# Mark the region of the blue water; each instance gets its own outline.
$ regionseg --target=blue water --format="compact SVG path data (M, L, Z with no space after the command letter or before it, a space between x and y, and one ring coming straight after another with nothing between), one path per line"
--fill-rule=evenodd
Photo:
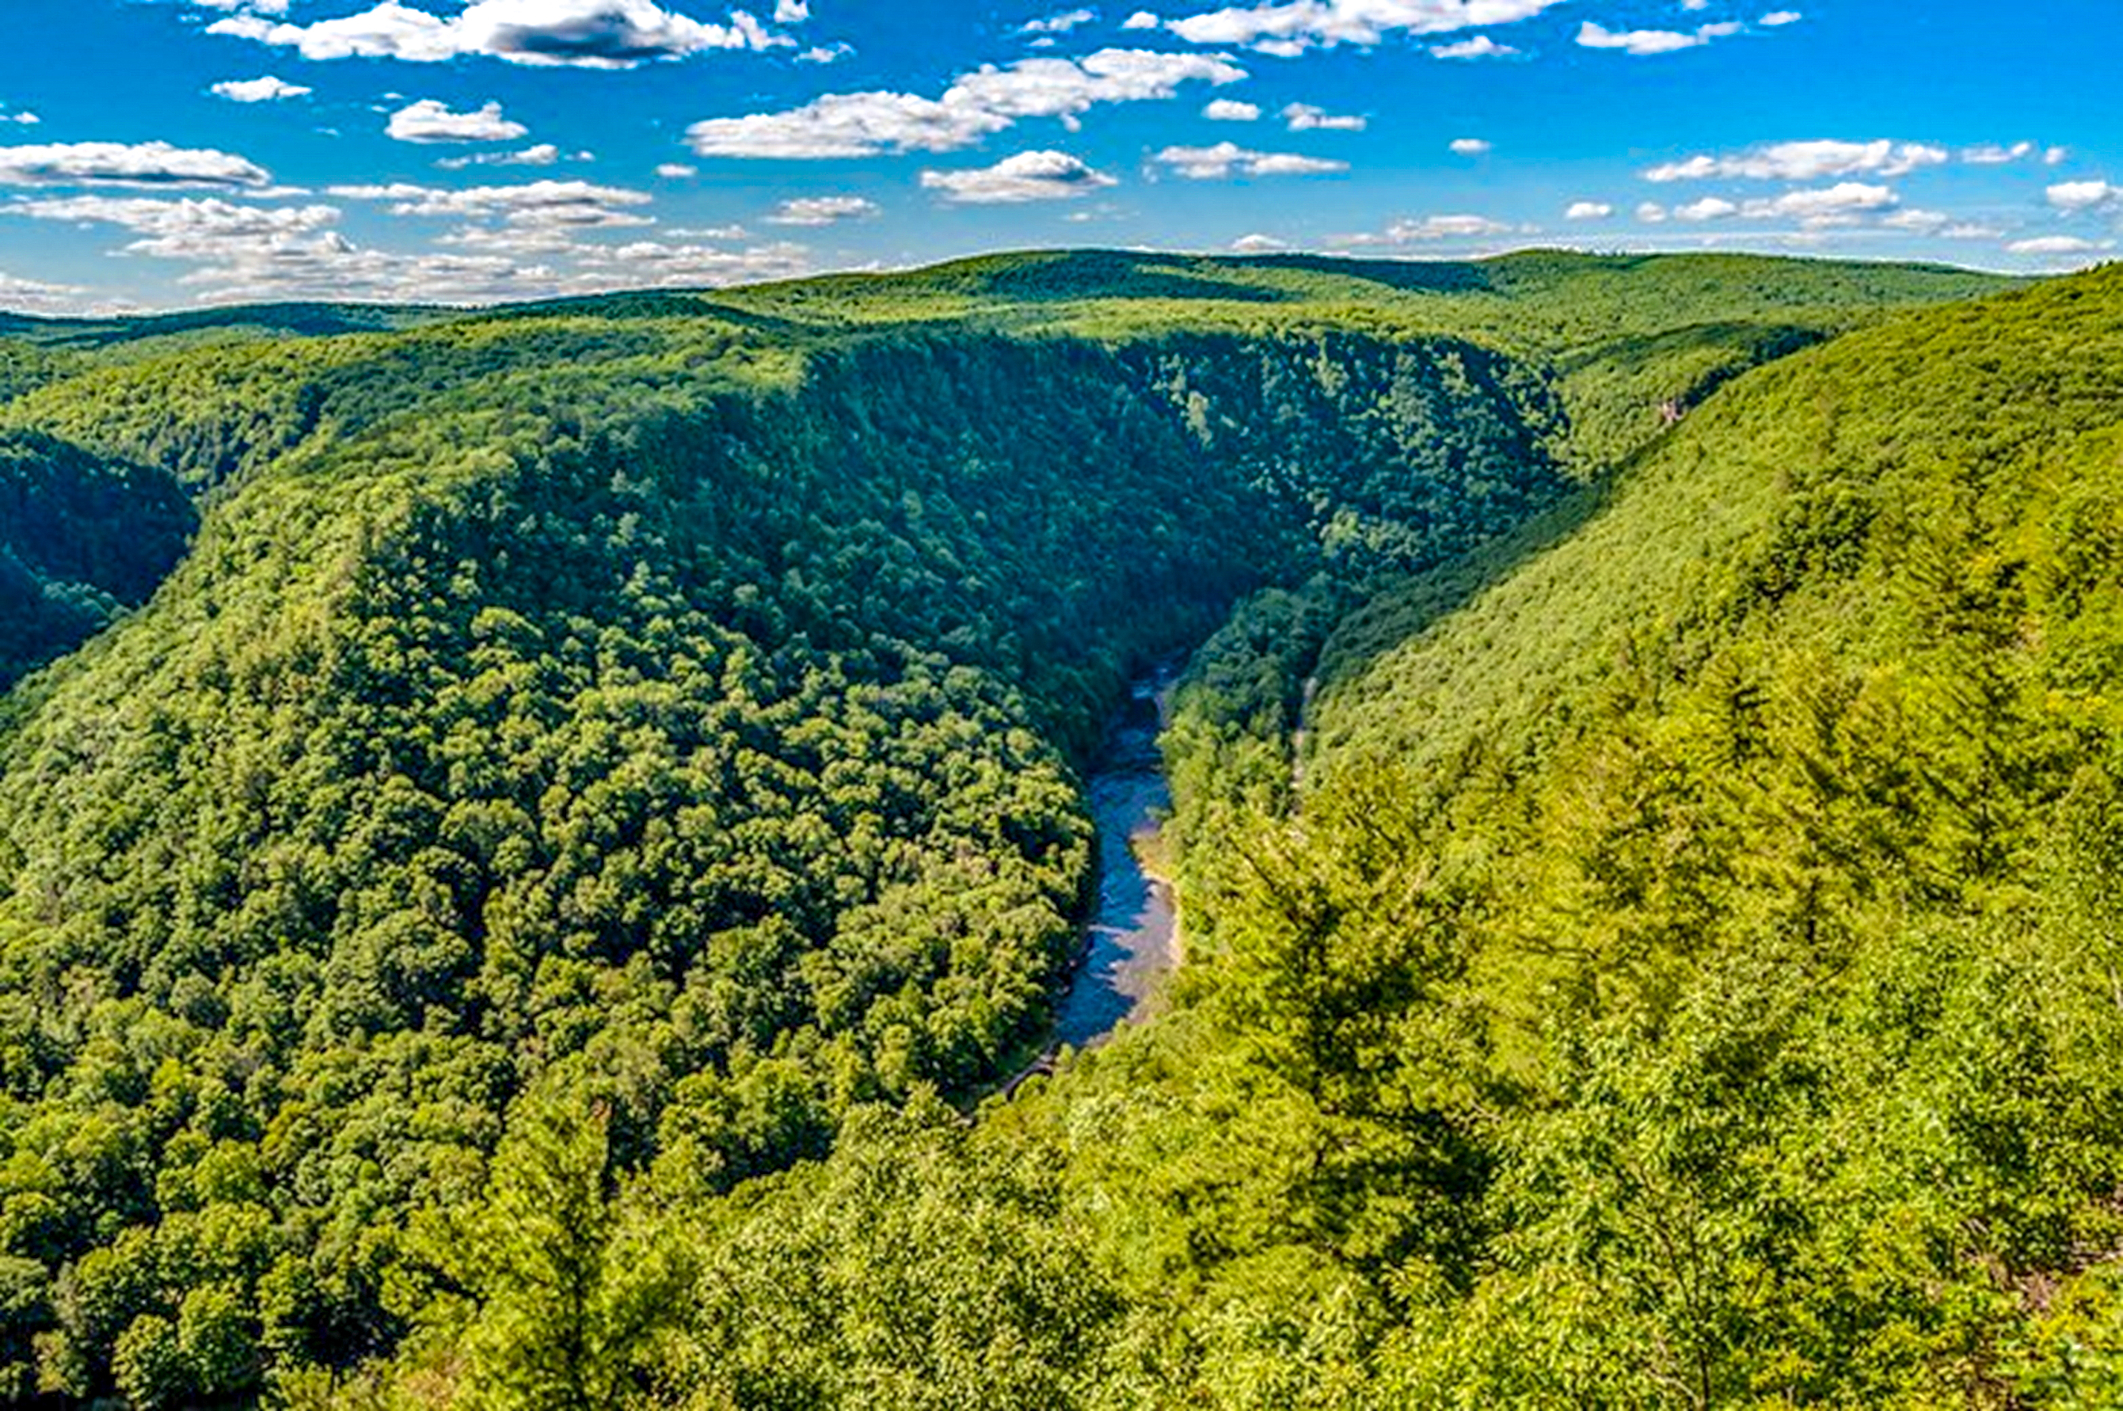
M1104 1041L1121 1023L1142 1021L1152 1009L1162 979L1178 962L1176 914L1169 887L1145 874L1130 844L1156 833L1172 802L1156 747L1164 676L1137 683L1127 710L1113 730L1101 769L1089 779L1088 798L1098 838L1098 902L1088 927L1088 952L1071 980L1058 1012L1055 1040L1082 1049Z

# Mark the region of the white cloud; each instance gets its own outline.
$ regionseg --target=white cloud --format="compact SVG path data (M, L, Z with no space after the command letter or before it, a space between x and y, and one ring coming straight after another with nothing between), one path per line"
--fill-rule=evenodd
M1310 104L1292 103L1280 111L1289 131L1295 132L1316 130L1363 131L1368 127L1368 119L1358 115L1336 115Z
M401 212L507 220L501 228L469 227L444 238L455 250L403 252L358 247L335 228L342 211L328 204L274 208L236 204L217 198L154 199L85 196L21 200L0 206L0 213L42 220L112 223L138 235L126 252L183 261L195 266L179 282L212 302L308 297L478 303L630 288L703 286L810 273L807 249L786 243L734 250L647 241L616 245L577 240L576 233L601 227L600 209L644 199L640 194L570 182L449 192L410 186L341 189L342 197L398 201ZM696 234L741 240L741 228ZM13 299L9 280L0 277L0 304Z
M474 154L438 160L434 165L445 170L460 170L476 166L521 166L542 167L554 165L561 157L559 149L552 144L538 144L518 151ZM589 155L579 152L578 157Z
M1202 116L1212 121L1255 122L1261 117L1262 109L1256 104L1235 100L1218 98L1206 104L1202 110Z
M657 166L654 173L658 177L675 180L691 178L698 175L698 169L689 165L678 163L664 163Z
M320 204L298 207L266 207L239 205L215 197L169 199L81 196L22 200L2 209L10 213L48 221L114 224L144 237L125 248L132 252L177 259L198 259L215 257L231 246L310 235L336 224L342 213L337 207Z
M1771 28L1780 27L1800 22L1804 18L1801 12L1789 10L1779 10L1763 14L1757 22L1761 26Z
M67 311L75 307L78 297L88 292L80 287L55 284L14 276L0 272L0 307L11 311L38 314L51 314Z
M238 205L216 198L153 199L88 196L18 201L0 211L39 220L114 224L139 236L124 247L126 253L182 262L195 266L178 281L218 299L304 296L401 298L502 297L519 292L509 264L450 256L407 256L360 250L334 228L342 213L333 206L265 207Z
M379 56L413 62L440 62L478 54L527 65L616 69L713 50L760 50L794 43L767 30L746 11L733 12L726 24L706 23L665 10L653 0L477 0L448 19L389 0L364 12L304 25L272 22L254 13L237 14L209 25L208 32L294 49L313 61Z
M800 24L808 21L810 17L808 0L777 0L774 19L777 24L789 25Z
M617 246L586 247L574 252L581 271L567 281L569 292L587 293L646 288L677 288L726 285L795 278L813 271L805 246L783 242L734 251L699 245L636 242Z
M853 55L856 49L845 41L836 41L829 44L813 46L805 49L797 55L798 62L817 65L831 65Z
M1020 35L1060 35L1097 19L1096 11L1086 8L1057 13L1022 24L1014 32Z
M1230 248L1235 252L1242 254L1265 254L1287 249L1289 244L1281 239L1264 234L1252 233L1240 237L1232 242Z
M1693 202L1678 206L1671 212L1674 217L1683 221L1698 222L1725 218L1737 214L1740 208L1736 203L1716 197L1705 197Z
M2019 240L2006 245L2009 253L2029 255L2060 255L2089 253L2113 247L2113 242L2098 242L2074 236L2052 235Z
M1614 207L1609 203L1587 200L1571 202L1565 212L1565 219L1575 221L1603 220L1612 216Z
M1114 178L1093 169L1072 154L1047 150L1018 153L987 168L951 171L927 170L920 175L923 188L942 192L946 200L959 204L1013 204L1035 201L1077 198L1117 184Z
M1654 30L1610 31L1593 21L1584 21L1575 40L1580 46L1595 49L1618 50L1633 56L1646 56L1670 53L1706 45L1714 40L1740 33L1744 27L1736 22L1708 23L1686 32Z
M2054 166L2060 165L2069 158L2071 149L2064 146L2051 146L2043 153L2043 161L2045 165Z
M1235 175L1253 176L1325 174L1346 171L1349 164L1343 161L1313 158L1295 154L1262 152L1247 150L1227 141L1207 147L1172 146L1156 153L1152 160L1182 177L1197 180L1222 179Z
M1479 156L1489 154L1493 149L1493 144L1487 140L1476 138L1456 138L1449 143L1449 150L1459 156Z
M1341 45L1376 46L1392 33L1441 34L1520 21L1540 14L1565 0L1291 0L1287 2L1237 6L1163 22L1163 27L1194 44L1248 46L1272 55L1291 56L1311 48Z
M285 100L307 95L313 92L312 88L283 81L275 76L267 75L255 79L223 81L212 85L210 91L215 95L234 102L248 104Z
M2002 165L2036 155L2038 149L2032 141L2020 141L2009 145L1991 143L1981 144L1963 149L1960 155L1964 162L1975 165Z
M240 11L248 13L278 15L287 13L289 0L188 0L198 7L227 11Z
M2046 199L2050 205L2065 212L2075 214L2117 203L2123 203L2123 186L2115 186L2101 179L2055 183L2046 189Z
M1886 186L1845 181L1829 188L1790 191L1774 198L1745 201L1739 211L1749 218L1766 220L1793 219L1807 229L1816 230L1857 223L1862 216L1892 209L1899 203L1896 194ZM1687 214L1688 207L1677 208L1675 215L1691 219ZM1710 197L1706 201L1729 206Z
M525 233L636 227L653 223L648 218L622 208L643 206L653 199L646 193L574 180L565 181L543 180L529 183L449 189L405 184L330 187L326 193L339 199L388 202L392 215L499 223L520 240Z
M1130 14L1120 27L1124 30L1145 30L1159 28L1162 22L1156 14L1148 11L1137 11Z
M1171 98L1185 83L1204 82L1218 86L1244 79L1246 72L1220 57L1107 48L1080 59L1032 58L1004 67L987 66L960 76L938 99L885 91L825 95L796 109L698 121L688 129L688 142L699 155L745 158L817 159L867 156L887 152L958 150L1031 117L1059 118L1068 126L1095 104Z
M1487 58L1500 58L1518 55L1521 51L1514 47L1500 44L1487 35L1478 35L1469 39L1430 47L1429 51L1433 57L1449 60L1473 60Z
M245 158L213 149L181 149L161 140L138 144L98 143L0 146L0 183L23 185L108 185L153 187L261 187L270 183L270 173Z
M527 135L528 128L504 117L500 102L488 102L478 110L458 112L435 100L420 100L390 115L386 135L397 141L420 144L509 141Z
M865 218L876 215L881 208L866 198L846 196L793 198L782 201L765 219L768 224L801 227L822 227L842 221Z
M1417 219L1396 220L1379 233L1348 237L1335 242L1347 246L1396 246L1443 241L1463 241L1478 240L1511 232L1514 228L1506 223L1475 214L1440 214Z
M1652 182L1722 178L1800 182L1858 175L1894 177L1948 161L1948 152L1939 146L1880 139L1868 142L1825 140L1795 141L1770 144L1735 153L1692 156L1681 161L1654 166L1642 174Z
M1647 201L1639 204L1635 209L1635 217L1640 223L1657 224L1665 222L1668 218L1668 211L1662 204Z

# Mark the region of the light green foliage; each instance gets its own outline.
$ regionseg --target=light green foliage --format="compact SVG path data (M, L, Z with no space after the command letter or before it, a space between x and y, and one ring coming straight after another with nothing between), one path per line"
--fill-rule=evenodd
M1808 1397L1971 1382L1977 1349L2006 1346L1980 1262L2104 1237L2086 1199L2106 1168L2089 1126L2015 1176L2010 1135L2060 1112L2105 1113L2106 1017L2092 1001L2033 1048L1978 1022L1940 1049L2031 1105L1927 1156L1966 1181L1916 1221L1899 1202L1933 1168L1872 1151L1838 1225L1798 1216L1765 1237L1739 1217L1824 1163L1916 1030L1849 1045L1807 986L1912 983L1864 941L1907 916L1962 957L1910 1013L2023 1015L2029 986L2091 962L2007 920L2079 864L2035 824L2072 793L2057 777L2098 736L2109 641L2075 603L2106 602L2108 501L2054 480L2054 581L1996 560L2018 470L2000 443L1995 502L1932 500L1848 466L1917 444L1854 413L1844 347L1871 347L1883 395L1941 398L1892 358L1933 317L1833 341L1781 382L1734 375L1832 334L1999 282L1939 270L1541 255L1445 266L1036 255L718 295L626 296L459 317L303 308L166 326L30 329L50 354L0 407L1 433L123 487L129 534L181 483L199 507L192 551L106 592L139 609L14 691L0 744L0 1344L10 1386L172 1405L249 1396L379 1406L1378 1406L1516 1396L1658 1401L1665 1386ZM1172 1020L965 1130L932 1093L966 1103L1040 1032L1081 904L1091 837L1075 785L1128 673L1213 634L1172 735L1193 966ZM2097 1284L2082 1297L1981 1376L2068 1377L2066 1342L2102 1322ZM1646 1262L1651 1219L1701 1211L1701 1267ZM2067 704L2008 648L2037 600ZM2068 1192L1976 1250L1951 1245L1968 1209L1990 1224L2049 1188ZM1767 1356L1818 1289L1830 1308L1793 1362ZM1810 1283L1705 1293L1790 1256ZM1720 994L1792 994L1730 1036ZM1942 410L1929 469L1960 465L1972 433ZM1906 543L1937 569L1914 597L1885 593ZM2061 342L2031 376L2063 395L2081 368ZM2041 1086L2072 1055L2070 1101ZM1664 400L1695 408L1661 438Z

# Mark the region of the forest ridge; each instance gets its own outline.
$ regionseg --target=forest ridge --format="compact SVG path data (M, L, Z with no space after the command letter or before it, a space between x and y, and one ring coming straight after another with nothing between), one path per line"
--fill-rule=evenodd
M2123 1355L2114 1270L2123 1241L2123 1010L2115 1003L2123 278L2113 267L2032 285L1931 266L1535 252L1464 264L1084 252L994 256L912 273L463 311L284 305L138 320L8 320L0 338L0 991L0 1391L151 1406L842 1407L2107 1405ZM1188 957L1165 1015L1002 1101L983 1096L1041 1044L1093 868L1081 778L1132 675L1187 656L1165 747Z

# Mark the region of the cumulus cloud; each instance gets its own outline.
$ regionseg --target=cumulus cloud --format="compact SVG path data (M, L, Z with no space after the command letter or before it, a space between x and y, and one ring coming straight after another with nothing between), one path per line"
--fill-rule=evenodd
M502 104L490 101L478 110L458 112L435 100L419 100L391 114L386 131L388 136L397 141L421 144L509 141L527 135L528 129L521 124L504 118Z
M878 213L880 209L875 202L864 198L847 196L795 198L783 201L764 219L770 224L798 227L821 227L843 221L867 218Z
M267 207L240 205L218 198L159 199L79 196L23 200L5 208L9 213L47 221L113 224L143 236L125 248L130 252L177 259L210 259L233 247L311 235L338 223L342 211L323 203L297 207Z
M1747 201L1741 209L1747 217L1759 219L1796 219L1809 228L1819 228L1852 222L1862 215L1891 209L1898 204L1898 196L1887 186L1844 181L1830 188L1791 191L1772 199Z
M747 11L733 11L726 23L705 23L664 9L652 0L478 0L448 18L388 0L368 10L304 25L273 21L254 13L236 14L208 26L208 32L294 49L313 61L379 56L413 62L442 62L466 56L488 56L519 64L616 69L713 50L759 50L794 44L786 37L772 33Z
M1151 160L1182 177L1197 180L1222 179L1233 175L1254 176L1326 174L1347 171L1349 164L1343 161L1314 158L1297 154L1250 151L1227 141L1207 147L1171 146L1155 154Z
M1774 197L1738 202L1711 195L1672 208L1672 217L1687 222L1716 221L1738 216L1765 221L1792 220L1813 231L1861 223L1863 218L1894 209L1900 202L1894 190L1882 185L1848 182L1825 188L1796 190Z
M1395 220L1381 232L1345 237L1336 244L1359 247L1398 246L1445 241L1474 241L1509 233L1513 226L1481 215L1460 213Z
M449 192L407 185L340 189L344 199L392 200L402 213L531 221L529 226L469 227L444 238L457 249L404 252L360 247L336 229L342 210L328 204L276 207L237 204L220 198L74 197L25 199L0 205L0 214L70 223L101 222L137 235L124 252L187 262L194 267L178 281L211 302L314 297L476 303L632 288L705 286L809 273L808 250L786 243L734 250L647 241L614 245L576 238L580 231L595 236L611 206L645 199L634 193L570 182ZM11 299L8 281L0 277L0 304ZM743 238L734 228L713 234Z
M1949 155L1944 148L1932 145L1879 139L1867 142L1828 140L1795 141L1769 144L1734 153L1694 155L1683 160L1654 166L1642 173L1652 182L1725 178L1800 182L1860 175L1898 177L1922 168L1946 163Z
M626 289L708 287L793 278L812 272L808 249L802 245L781 242L732 251L711 246L644 241L605 247L587 247L573 253L579 271L566 281L568 292L589 293Z
M1232 242L1230 248L1235 252L1242 254L1265 254L1288 249L1288 243L1282 239L1261 233L1252 233L1240 237Z
M390 212L397 216L456 219L475 223L453 234L453 243L521 249L554 245L561 234L578 231L644 226L654 222L628 209L649 203L652 198L646 193L574 180L534 182L449 189L403 184L328 187L327 194L340 199L388 203Z
M559 149L552 144L538 144L518 151L474 154L438 160L434 165L445 170L460 170L475 166L521 166L542 167L554 165L562 157ZM577 157L585 157L588 153L578 153Z
M286 100L312 94L312 88L287 82L270 75L254 79L223 81L212 85L210 91L215 95L233 102L248 104Z
M2085 254L2113 247L2113 242L2098 242L2075 236L2051 235L2024 239L2012 242L2005 247L2010 253L2026 255L2056 255Z
M1014 32L1020 35L1052 36L1066 33L1097 18L1096 10L1085 8L1056 13L1021 24Z
M1487 35L1477 35L1469 39L1431 46L1428 50L1433 57L1449 60L1472 60L1517 56L1521 51L1514 47L1500 44Z
M1171 98L1183 84L1202 81L1218 87L1247 77L1244 71L1221 57L1107 48L1079 59L1033 58L1004 67L988 66L960 76L938 99L886 91L826 95L796 109L698 121L688 129L688 142L699 156L798 159L852 158L891 152L959 150L1030 117L1059 118L1068 126L1095 104Z
M1595 22L1584 21L1575 40L1582 47L1606 50L1616 50L1635 56L1660 55L1702 46L1716 40L1740 33L1745 26L1735 22L1704 24L1691 31L1640 30L1626 31L1611 31Z
M1581 200L1570 203L1565 212L1565 219L1575 221L1603 220L1612 216L1614 207L1609 203L1586 200Z
M134 144L94 142L66 144L0 146L0 183L23 185L106 185L148 187L260 188L270 183L270 173L247 159L214 149L183 149L161 141Z
M674 180L687 179L698 175L698 169L692 166L680 163L663 163L654 168L654 174L661 178Z
M2001 165L2035 156L2039 150L2032 141L2021 141L2009 145L1993 143L1980 144L1963 149L1960 155L1963 161L1975 165Z
M15 276L0 271L0 309L33 314L53 314L75 308L78 298L88 292L76 286L61 285Z
M1337 115L1315 106L1301 103L1291 103L1280 111L1289 131L1335 130L1340 131L1364 131L1368 126L1368 119L1358 115Z
M1740 208L1736 203L1718 197L1706 197L1701 199L1675 207L1671 214L1676 218L1684 221L1697 222L1720 219L1737 214Z
M1021 152L986 168L953 171L927 170L920 175L923 188L942 192L944 199L959 204L1013 204L1037 201L1078 198L1117 184L1114 178L1097 171L1072 154L1049 150Z
M1485 139L1464 137L1452 140L1449 144L1449 150L1459 156L1479 156L1489 154L1493 149L1493 144Z
M1757 23L1764 27L1772 28L1781 27L1800 22L1804 18L1801 12L1789 10L1780 10L1767 13L1761 16Z
M1947 239L1993 239L2005 233L1997 227L1958 219L1945 212L1913 208L1894 211L1879 221L1882 228Z
M1246 46L1275 56L1292 56L1311 48L1341 45L1375 46L1394 33L1432 35L1517 22L1540 14L1565 0L1291 0L1287 2L1236 6L1167 21L1145 14L1130 19L1131 27L1142 17L1195 44Z
M0 123L5 123L21 125L37 125L41 123L41 117L33 111L22 111L12 112L0 111Z
M2114 185L2103 180L2094 179L2053 184L2046 188L2045 196L2050 205L2066 213L2075 214L2114 205L2123 205L2123 186Z
M299 297L472 300L515 296L524 292L520 271L509 262L434 255L401 255L358 248L334 228L342 213L333 206L267 207L240 205L217 198L156 199L86 196L18 201L0 209L7 214L43 220L113 224L140 237L123 246L125 253L189 263L195 267L178 281L214 300Z
M1257 104L1235 100L1219 98L1211 101L1203 107L1202 114L1205 118L1215 121L1254 122L1261 118L1262 110Z

